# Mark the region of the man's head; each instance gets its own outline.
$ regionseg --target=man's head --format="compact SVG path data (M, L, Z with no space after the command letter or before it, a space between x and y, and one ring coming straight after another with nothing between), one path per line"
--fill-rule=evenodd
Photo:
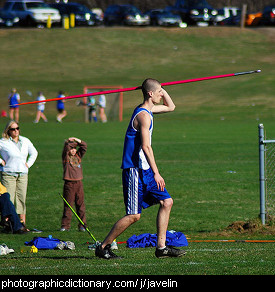
M141 88L145 99L148 99L150 96L150 92L153 92L160 88L161 86L160 82L158 80L150 78L146 78L143 83Z

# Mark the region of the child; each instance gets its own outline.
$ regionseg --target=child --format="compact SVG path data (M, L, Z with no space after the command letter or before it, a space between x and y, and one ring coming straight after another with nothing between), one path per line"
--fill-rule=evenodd
M87 148L87 144L79 139L74 137L69 137L65 142L62 155L63 167L63 179L64 181L63 196L72 207L75 203L76 208L76 212L82 221L86 224L85 208L84 199L84 194L82 181L83 177L81 161L82 158L86 152ZM72 212L67 204L64 201L64 209L61 224L61 231L66 231L70 230L70 226L71 222ZM79 231L85 231L85 228L79 223L78 227Z

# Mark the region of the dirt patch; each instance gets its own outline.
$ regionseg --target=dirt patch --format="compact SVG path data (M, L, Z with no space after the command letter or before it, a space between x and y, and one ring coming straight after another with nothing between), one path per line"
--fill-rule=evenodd
M272 219L269 218L266 223L265 225L262 225L260 220L256 219L254 220L250 220L247 222L241 221L237 221L230 224L225 230L221 232L224 235L229 235L234 233L245 234L256 234L271 235L275 235L275 229L274 218Z
M259 27L254 29L256 30L254 31L257 31L263 34L267 35L267 37L268 37L270 41L275 42L275 28L273 27Z

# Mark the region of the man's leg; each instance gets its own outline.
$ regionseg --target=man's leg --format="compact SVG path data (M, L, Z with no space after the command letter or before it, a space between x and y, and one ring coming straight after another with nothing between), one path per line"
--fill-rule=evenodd
M116 222L107 236L102 243L102 248L104 249L105 246L112 243L118 236L122 233L131 225L140 219L140 214L135 214L137 215L126 215Z
M125 206L127 211L127 215L118 220L113 226L109 233L104 240L101 245L97 247L95 253L97 257L108 259L118 257L110 251L110 247L113 241L121 234L131 225L140 219L141 215L141 204L139 196L135 196L141 190L137 189L139 179L138 170L139 169L131 168L129 169L124 169L122 173L124 200ZM134 186L136 187L129 187Z
M173 200L174 199L170 198L162 201L160 201L160 205L157 217L157 246L158 248L162 248L166 246L166 233L168 226L170 215L171 209L173 205Z
M96 247L95 255L98 257L106 259L119 258L121 257L116 256L111 250L111 243L122 233L131 225L140 219L140 214L135 214L137 215L126 215L120 219L116 222L107 236L102 243L102 244Z
M160 206L157 218L157 245L155 253L156 257L160 258L173 257L180 257L186 254L185 250L176 249L172 247L168 246L166 246L166 234L168 226L171 209L173 205L173 201L171 197L162 201L160 201Z

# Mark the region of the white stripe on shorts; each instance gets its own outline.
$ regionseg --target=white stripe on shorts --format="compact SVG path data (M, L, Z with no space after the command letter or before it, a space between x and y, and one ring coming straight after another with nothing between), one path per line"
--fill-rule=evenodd
M138 187L139 175L138 168L131 168L129 172L129 176L128 193L127 213L128 214L138 214Z

